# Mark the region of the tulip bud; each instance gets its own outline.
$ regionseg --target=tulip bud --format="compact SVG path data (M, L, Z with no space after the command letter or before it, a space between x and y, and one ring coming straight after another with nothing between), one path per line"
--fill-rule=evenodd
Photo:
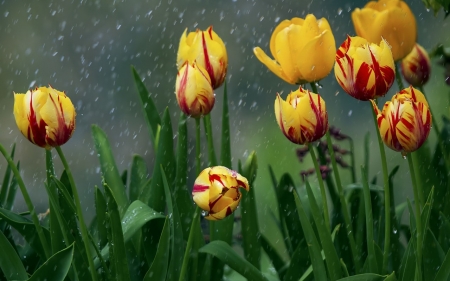
M75 109L70 99L62 92L56 90L51 87L41 87L33 90L29 90L26 94L14 93L14 114L17 126L24 136L31 142L41 147L48 149L52 147L61 146L69 140L75 128Z
M430 76L431 68L430 59L426 51L423 47L418 44L416 44L413 49L401 62L401 70L404 77L406 81L415 87L419 87L424 85L428 80Z
M201 31L197 29L196 32L191 32L187 35L187 28L181 36L177 57L178 70L187 62L191 63L195 62L206 70L210 78L213 89L216 89L222 85L226 77L228 62L227 53L225 45L221 39L213 30L212 25L205 31Z
M249 192L249 185L247 179L234 171L222 166L216 166L204 169L199 175L195 181L192 193L194 202L202 209L208 212L208 214L205 218L209 220L220 220L233 213L236 209L241 199L242 195L239 189L240 186Z
M328 129L328 118L324 100L320 96L300 87L299 90L290 93L284 102L278 93L275 102L275 114L279 127L287 138L292 142L298 144L306 144L319 139L325 134Z
M328 22L325 18L317 20L314 15L308 14L305 19L297 18L282 21L275 29L270 40L270 50L274 59L269 58L264 51L258 47L254 48L255 56L275 74L287 82L293 84L303 84L320 80L328 75L333 68L334 60L333 60L336 50L334 37Z
M385 40L381 40L380 45L370 44L364 38L347 36L346 42L345 40L336 53L335 76L338 82L345 91L354 98L364 101L384 96L393 84L395 77L395 67L390 48Z
M428 104L422 92L410 86L404 89L392 97L391 101L386 102L381 112L372 99L372 104L377 117L379 131L384 143L393 150L402 152L403 155L416 150L422 145L428 136L431 128L431 113L429 109Z
M416 21L412 12L408 6L404 1L396 0L381 0L377 1L369 1L363 9L358 8L353 11L351 16L355 29L357 35L364 38L371 43L377 43L384 38L392 48L394 61L398 61L410 53L416 43L417 33Z
M211 85L209 77L205 69L195 63L193 64L185 63L178 73L176 80L176 96L179 106L184 113L195 118L209 114L214 105L215 99L213 89Z

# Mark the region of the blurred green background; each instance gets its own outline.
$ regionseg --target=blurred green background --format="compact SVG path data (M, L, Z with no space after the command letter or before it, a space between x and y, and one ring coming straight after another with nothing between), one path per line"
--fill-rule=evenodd
M258 45L267 52L271 33L280 21L313 13L317 18L324 17L329 21L338 47L348 35L355 35L350 15L356 7L363 7L367 1L296 0L274 1L267 0L153 1L9 1L0 1L0 143L9 148L17 142L17 159L21 160L21 170L38 212L45 212L48 206L43 184L45 177L44 151L28 142L17 129L12 112L14 103L13 92L23 93L32 87L50 85L66 92L77 108L77 126L73 137L63 148L72 168L87 215L92 216L94 185L101 183L100 168L90 131L90 124L98 124L108 135L120 170L129 169L133 153L144 156L150 168L154 163L153 150L130 70L131 64L137 68L161 113L165 107L169 107L174 125L178 122L179 113L174 93L176 53L180 36L184 30L206 29L210 24L226 44L229 60L228 84L233 160L235 170L239 159L245 159L253 149L257 152L259 168L255 186L262 233L267 232L274 224L269 218L272 211L274 194L268 174L268 164L272 166L278 178L285 172L290 172L297 184L301 184L300 171L312 167L308 156L306 162L300 163L295 154L296 146L283 137L275 121L273 107L276 92L285 95L298 87L286 83L267 70L253 55L253 48ZM371 148L370 179L377 174L381 182L381 169L375 132L369 104L352 99L338 85L332 72L321 84L320 93L326 101L330 125L336 126L355 140L357 167L363 163L363 137L369 131L371 135ZM439 43L450 45L449 20L444 20L442 11L435 17L419 0L407 1L416 17L418 29L418 42L429 50ZM436 118L443 114L448 114L448 97L450 88L444 86L443 70L434 63L431 79L425 89ZM387 149L389 170L399 163L401 167L395 182L397 202L412 196L407 162L399 154ZM219 141L223 87L216 90L216 104L212 114L215 138ZM194 156L193 121L189 119L191 156ZM22 198L18 194L15 212L26 211ZM350 184L350 172L342 171L344 185ZM399 89L395 83L385 99L389 99ZM6 161L0 159L0 174L5 173ZM62 171L59 159L55 159L58 171ZM434 144L436 138L433 131L429 136ZM192 165L190 181L195 179Z

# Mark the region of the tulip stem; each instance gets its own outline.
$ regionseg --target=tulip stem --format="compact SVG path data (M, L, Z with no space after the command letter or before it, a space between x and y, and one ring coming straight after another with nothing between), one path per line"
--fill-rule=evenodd
M33 223L34 224L41 244L44 250L46 256L48 259L51 255L50 249L42 228L39 222L39 219L35 211L35 209L25 185L18 169L13 160L1 144L0 146L0 151L3 155L8 163L9 166L13 172L25 201L31 216Z
M208 115L204 116L204 124L207 140L208 149L209 159L208 167L217 165L217 161L214 148L213 137L212 132L211 117L209 113Z
M200 156L201 152L200 143L200 118L195 118L196 126L196 174L199 175L201 171L201 163Z
M77 215L79 220L79 224L81 232L82 238L84 242L85 249L89 265L90 272L92 280L94 281L98 280L96 271L91 253L91 249L89 245L89 238L87 230L82 211L80 200L78 193L73 176L71 172L67 161L60 147L56 146L55 148L60 158L65 170L68 177L75 203Z
M404 86L401 74L400 73L399 68L397 63L394 63L395 67L395 72L397 84L399 88L399 92L400 91L404 89Z
M416 280L421 281L422 279L422 230L421 209L419 199L419 190L416 179L414 165L413 160L410 153L408 153L407 156L410 172L411 179L413 187L415 208L416 230L416 239L417 245L416 249L417 253L416 258L416 267L418 275Z
M202 210L197 206L195 211L194 214L192 222L186 247L183 259L183 261L180 274L179 281L183 281L185 279L188 266L189 262L189 258L195 236L195 231L198 227L200 210Z
M348 238L355 268L357 273L359 272L360 266L360 258L358 257L356 245L352 229L352 225L348 211L347 203L345 197L340 177L340 175L336 161L335 155L329 131L327 129L326 136L328 148L328 152L329 152L332 164L333 172L338 190L338 194L340 199L341 205L341 210L343 214L346 229L346 233Z
M330 221L328 207L326 193L324 185L321 171L315 154L314 149L311 143L308 143L308 147L312 160L313 161L316 173L319 183L322 198L323 204L323 210L324 214L325 224L329 233L331 233L330 226Z
M355 168L356 170L355 158L354 153L355 155L354 148L354 143L352 138L349 138L350 149L350 153L351 169L352 182L355 183L356 183L356 173Z
M386 158L385 150L383 141L382 141L378 126L377 116L374 108L372 106L372 114L375 127L377 131L377 136L380 153L382 165L383 175L384 190L385 204L385 235L384 248L382 268L382 272L388 272L388 262L389 254L391 247L390 248L391 224L391 203L389 181Z

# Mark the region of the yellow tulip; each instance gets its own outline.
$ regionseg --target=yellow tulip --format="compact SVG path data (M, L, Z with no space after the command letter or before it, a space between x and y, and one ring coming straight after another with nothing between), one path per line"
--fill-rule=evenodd
M415 87L419 87L424 85L428 80L430 76L431 68L430 59L426 51L423 47L418 44L416 44L413 49L401 62L401 70L405 80Z
M340 47L336 54L336 63L334 67L336 79L341 86L348 94L357 99L365 101L384 96L388 91L392 85L395 79L395 67L390 48L386 42L382 39L379 45L375 44L370 44L366 39L359 37L352 37L348 36L346 40Z
M188 34L186 28L181 37L177 55L177 65L179 70L183 66L186 61L191 64L195 62L206 70L210 78L213 89L216 89L222 85L225 79L227 71L228 63L227 53L225 45L221 38L214 32L211 25L206 31L197 30Z
M24 94L14 93L14 115L18 128L27 139L38 146L48 149L62 145L68 141L74 132L75 126L75 109L70 99L62 92L56 90L51 87L39 87Z
M384 143L393 150L402 152L403 155L416 150L422 145L428 136L431 128L431 113L427 102L422 92L410 86L397 93L391 100L385 103L382 111L380 111L372 99L372 104L377 116L379 131Z
M299 90L290 93L287 97L285 102L278 93L275 102L275 114L278 125L286 137L292 142L298 144L306 144L319 139L325 134L328 129L328 117L324 100L320 96L300 87Z
M209 213L205 218L209 220L220 220L233 213L239 204L242 194L239 189L240 186L249 192L249 185L247 179L234 171L222 166L217 166L204 169L199 175L195 181L193 188L192 194L194 202L202 209Z
M176 97L180 108L185 114L195 118L209 114L213 107L215 102L215 99L213 89L211 85L210 79L205 69L195 63L191 64L185 63L178 73L176 80Z
M297 18L282 21L275 29L270 40L270 50L274 59L272 59L259 47L254 48L254 52L257 58L275 74L287 82L293 84L302 84L320 80L328 75L332 68L334 63L334 58L336 50L335 41L333 34L327 20L324 18L317 20L314 15L308 14L305 19Z
M369 1L363 9L356 8L352 13L352 19L355 29L357 35L366 39L371 43L378 43L384 38L392 48L392 53L395 61L400 60L410 53L416 43L417 33L416 21L414 16L407 4L403 1L397 0L380 0L376 2L374 1Z

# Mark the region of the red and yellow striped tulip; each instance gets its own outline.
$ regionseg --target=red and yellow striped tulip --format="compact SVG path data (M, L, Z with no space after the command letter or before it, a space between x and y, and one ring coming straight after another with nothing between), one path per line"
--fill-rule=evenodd
M406 81L410 83L412 86L417 87L423 86L428 80L430 76L431 68L430 59L426 51L423 47L418 44L416 44L413 49L401 62L401 71Z
M64 93L50 87L40 87L28 91L24 94L14 93L14 114L17 126L24 136L31 142L43 148L50 149L53 147L60 146L67 142L73 134L75 127L75 118L76 114L75 109L71 101Z
M217 166L204 169L199 175L195 181L192 193L194 202L202 209L209 213L205 218L209 220L220 220L232 214L236 209L241 199L242 195L239 189L241 187L248 191L249 191L249 185L247 179L234 171L222 166Z
M213 107L215 102L215 98L212 86L211 85L209 76L205 69L195 63L191 64L185 63L178 72L176 80L176 96L180 109L187 115L197 118L203 115L209 114Z
M381 137L386 145L392 149L400 152L404 155L409 152L417 150L424 142L428 136L431 128L431 113L427 102L422 92L410 86L409 88L406 88L394 95L391 101L386 102L381 112L372 99L372 103L374 110L377 115L377 121Z
M390 48L386 41L382 40L379 45L370 43L366 39L357 36L353 37L347 36L347 38L340 47L336 53L335 75L338 82L345 91L354 98L364 101L384 96L388 91L392 85L395 79L395 67L394 62Z
M187 28L184 32L181 37L177 55L177 64L179 69L183 66L186 61L191 64L195 62L206 70L210 78L213 89L216 89L222 85L225 79L227 71L228 63L227 53L225 45L221 38L214 32L211 25L205 32L198 29L194 32L187 33Z
M417 34L416 19L408 6L404 1L396 0L380 0L378 1L369 1L363 9L356 8L352 13L352 19L355 29L357 35L363 37L371 43L377 43L384 38L392 48L394 61L398 61L410 53L416 42Z
M254 53L259 60L265 65L275 74L287 82L293 84L304 84L309 82L318 81L327 76L333 67L334 61L333 59L336 51L335 40L328 21L324 18L317 20L314 15L308 14L305 19L297 18L282 21L275 29L272 34L270 41L270 50L274 59L271 58L259 47L254 48Z
M278 93L275 102L275 114L277 122L284 135L292 142L298 144L306 144L319 139L325 134L328 129L328 117L324 100L320 96L300 87L299 89L289 94L284 102Z

